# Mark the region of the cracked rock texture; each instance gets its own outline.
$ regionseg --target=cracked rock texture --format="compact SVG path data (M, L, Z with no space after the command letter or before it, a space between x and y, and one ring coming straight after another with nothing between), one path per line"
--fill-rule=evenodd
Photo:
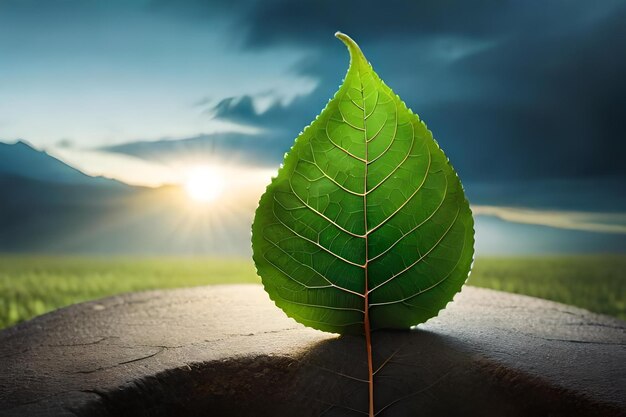
M259 285L230 285L128 294L68 307L0 332L0 416L318 416L357 416L367 405L365 350L362 337L339 337L306 328L286 317L270 300ZM374 332L373 339L376 367L375 403L380 416L410 416L414 415L543 416L626 415L626 322L553 302L467 286L437 318L407 332Z

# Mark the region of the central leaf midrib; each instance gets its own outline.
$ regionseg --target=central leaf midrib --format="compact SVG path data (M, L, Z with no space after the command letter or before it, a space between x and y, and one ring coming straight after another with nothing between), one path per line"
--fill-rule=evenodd
M368 292L367 272L369 258L368 254L369 250L368 238L369 234L369 228L367 216L368 208L367 201L368 191L369 153L369 144L367 134L367 126L366 105L364 95L364 89L362 75L359 68L357 72L359 78L361 99L362 104L363 120L364 153L364 169L363 204L364 226L365 252L364 266L365 272L365 296ZM371 114L375 111L375 106Z

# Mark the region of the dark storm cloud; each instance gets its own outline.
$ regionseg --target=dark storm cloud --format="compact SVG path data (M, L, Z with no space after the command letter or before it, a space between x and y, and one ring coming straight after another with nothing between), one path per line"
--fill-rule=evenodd
M583 0L552 0L548 2L535 0L521 2L494 0L419 0L415 1L399 0L387 0L383 2L368 0L347 0L339 2L330 0L308 0L295 2L290 0L268 0L252 2L248 0L240 10L241 27L246 33L247 43L251 46L267 46L279 43L314 44L329 43L328 34L338 30L348 33L363 43L393 37L404 40L412 36L423 35L500 36L509 34L554 33L566 31L573 27L582 27L611 13L624 4L619 0L609 0L592 5Z
M356 2L296 2L275 0L256 3L248 8L239 19L245 48L269 48L285 44L306 46L312 51L293 71L319 80L316 90L286 106L277 102L261 115L252 106L253 97L231 98L221 102L212 110L215 117L268 128L282 126L286 132L277 155L282 155L300 129L310 123L336 89L348 65L344 48L330 35L337 29L347 32L358 40L379 74L428 124L462 175L472 180L564 178L585 178L626 175L626 164L621 163L625 148L622 140L626 125L626 38L626 2L608 2L596 4L580 1L523 2L481 1L476 2L456 1L403 2L391 0L377 6Z
M310 113L311 121L315 116L314 110L322 107L311 107L317 104L318 99L317 95L311 95L296 97L293 101L288 104L281 103L278 99L274 99L268 108L260 112L256 110L254 102L257 97L248 95L238 97L230 97L223 99L207 111L213 117L238 123L252 125L265 128L274 132L283 132L291 136L285 139L292 142L298 132L298 126L301 131L304 126L301 119Z
M492 32L505 22L492 18L506 14L505 2L495 0L478 0L474 1L454 0L413 1L391 0L380 2L351 0L339 2L330 0L295 2L287 0L275 0L256 3L247 17L248 30L246 40L249 46L264 46L277 43L327 43L328 35L339 29L350 34L361 42L395 36L403 38L410 34L441 33L457 33L483 35Z

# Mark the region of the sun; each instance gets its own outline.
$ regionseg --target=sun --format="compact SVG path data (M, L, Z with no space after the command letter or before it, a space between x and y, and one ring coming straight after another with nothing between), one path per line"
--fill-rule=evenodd
M216 169L209 166L198 166L189 170L184 184L184 187L189 197L196 202L205 203L209 203L215 201L223 193L225 186L223 177L220 174Z

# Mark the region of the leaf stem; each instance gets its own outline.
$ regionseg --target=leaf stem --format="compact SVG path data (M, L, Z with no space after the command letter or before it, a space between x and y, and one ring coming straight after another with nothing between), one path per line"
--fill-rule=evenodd
M369 413L369 417L374 417L374 375L372 355L371 332L369 317L368 294L365 298L364 331L365 335L367 356L368 368L368 381ZM366 281L366 292L367 290L367 279ZM367 271L366 276L367 278Z

